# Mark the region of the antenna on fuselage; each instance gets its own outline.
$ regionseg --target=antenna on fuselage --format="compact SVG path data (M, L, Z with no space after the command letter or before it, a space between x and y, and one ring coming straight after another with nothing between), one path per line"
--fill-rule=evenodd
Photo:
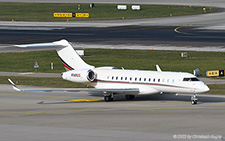
M160 69L159 65L156 65L156 67L157 71L162 72L161 67Z

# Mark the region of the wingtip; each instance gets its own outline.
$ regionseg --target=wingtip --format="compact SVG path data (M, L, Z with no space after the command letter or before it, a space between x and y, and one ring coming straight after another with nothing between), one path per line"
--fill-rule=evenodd
M22 48L26 48L28 46L24 45L13 45L16 47Z
M11 84L14 90L19 91L20 91L22 90L18 88L17 85L13 83L13 82L9 77L8 80Z

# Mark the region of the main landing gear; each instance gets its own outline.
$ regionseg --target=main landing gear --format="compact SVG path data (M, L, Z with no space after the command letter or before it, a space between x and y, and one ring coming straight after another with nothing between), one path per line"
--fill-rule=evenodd
M191 98L191 104L193 105L197 104L198 101L197 94L194 94Z
M104 98L105 102L109 102L114 100L114 98L113 94L109 95L105 95ZM135 97L135 95L125 95L126 99L129 100L133 100Z
M114 100L113 95L108 95L104 96L104 98L105 102L109 102Z
M135 95L125 95L126 99L129 100L133 100L135 97Z

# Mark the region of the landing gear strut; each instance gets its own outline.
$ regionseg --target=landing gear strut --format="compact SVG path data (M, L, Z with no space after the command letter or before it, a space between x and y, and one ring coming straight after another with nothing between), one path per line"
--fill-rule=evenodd
M198 101L197 94L194 94L191 98L191 104L193 105L197 104Z
M114 100L113 95L108 95L104 97L105 102L113 101Z

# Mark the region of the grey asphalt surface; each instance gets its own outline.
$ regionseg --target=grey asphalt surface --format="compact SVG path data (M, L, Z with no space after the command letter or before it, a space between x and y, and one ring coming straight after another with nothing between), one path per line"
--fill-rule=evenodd
M199 104L194 106L190 105L190 95L182 95L176 96L171 94L146 96L139 96L133 101L126 101L124 96L116 96L116 101L112 102L104 102L102 95L94 93L91 94L82 92L76 93L72 93L56 92L52 93L46 92L17 92L13 91L10 85L0 85L0 131L1 140L6 141L18 140L16 141L28 140L32 141L41 140L59 141L62 140L71 141L90 140L94 141L105 140L114 141L116 140L131 141L141 140L146 141L152 140L157 141L162 141L166 140L171 141L183 138L186 140L203 141L207 140L211 141L216 140L220 140L221 136L225 136L224 131L225 101L225 96L219 96L199 95ZM82 102L82 99L94 99L97 101L91 102ZM202 139L194 135L209 137L206 139ZM33 87L19 86L25 88L31 88ZM79 101L67 101L74 99ZM214 136L218 138L211 138Z
M33 28L29 27L23 28L12 28L8 27L8 29L0 29L0 52L19 52L22 50L12 46L12 44L19 44L51 42L63 39L67 39L68 41L73 43L73 46L77 49L85 47L86 48L126 49L159 50L175 50L198 51L204 51L225 52L225 48L224 46L225 42L224 38L225 34L222 30L218 30L202 29L204 27L192 27L182 26L178 27L174 26L123 26L121 27L107 27L103 28L91 27L80 27L55 28ZM35 48L35 50L45 50L50 48ZM23 49L24 52L34 50L34 48L30 49Z

